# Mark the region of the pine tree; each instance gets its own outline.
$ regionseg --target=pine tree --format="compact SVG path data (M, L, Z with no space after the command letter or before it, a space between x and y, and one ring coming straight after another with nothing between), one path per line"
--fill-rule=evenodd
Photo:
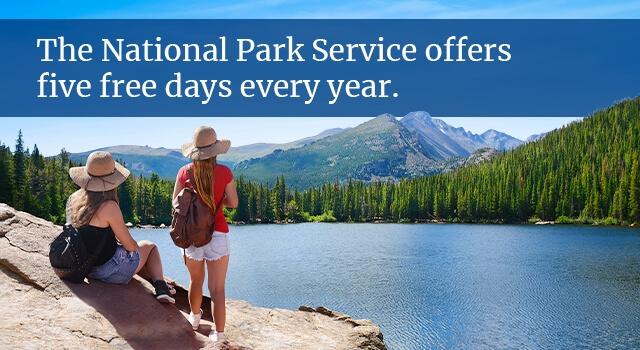
M27 168L22 130L19 130L18 137L16 141L16 145L14 150L13 161L14 165L13 178L14 182L13 185L15 197L13 201L15 208L19 210L24 210L24 197L25 193L31 193L25 187L25 181Z
M277 178L276 183L272 192L272 204L274 212L274 216L276 220L281 221L285 220L286 216L285 212L286 194L286 188L285 183L284 176L282 176Z
M160 181L159 176L154 172L149 179L150 187L149 198L150 206L149 217L149 221L153 224L157 225L161 223L160 216L161 197L159 181Z
M629 220L636 223L640 222L640 183L639 164L638 159L636 156L633 161L630 177L629 200Z
M640 158L640 97L619 104L583 120L552 132L540 140L503 153L489 161L463 167L452 172L391 182L365 182L353 179L314 187L301 192L286 188L284 176L279 177L273 186L253 183L239 178L237 182L240 204L237 210L225 212L236 220L267 223L289 219L299 221L314 215L324 215L340 221L367 221L378 220L397 221L430 219L457 220L468 222L524 222L533 214L552 221L561 215L577 218L600 220L608 216L622 223L640 222ZM64 217L64 204L68 195L77 188L66 173L72 164L63 149L58 157L44 158L37 147L31 153L24 148L23 136L20 130L13 154L8 147L0 145L0 200L59 223ZM129 178L119 189L121 207L126 218L141 223L169 223L173 182L152 175Z
M15 196L14 192L13 169L13 156L9 148L2 144L0 144L0 203L6 203L10 205L14 205L13 203Z
M626 183L626 179L623 175L620 180L619 185L614 194L613 198L613 202L611 208L610 216L616 219L621 223L627 221L628 197L628 189Z
M136 207L136 221L140 223L147 223L147 193L143 179L142 175L139 175L137 182L135 199Z
M250 203L250 195L251 189L244 183L243 179L238 179L237 183L238 205L236 209L233 214L233 220L237 222L251 222Z
M300 222L304 220L301 209L295 199L291 199L287 204L286 209L286 215L287 219L292 221L295 222Z
M132 180L129 178L118 187L118 191L119 205L121 209L125 222L134 222L134 214L133 191L131 184Z

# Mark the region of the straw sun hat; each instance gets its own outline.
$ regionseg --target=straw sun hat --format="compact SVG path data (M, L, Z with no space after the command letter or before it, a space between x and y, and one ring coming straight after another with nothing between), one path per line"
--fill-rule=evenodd
M212 127L202 126L196 129L193 136L193 141L182 146L181 151L184 156L193 160L205 160L227 152L229 150L231 143L229 140L218 140L215 130Z
M130 174L129 170L113 160L112 156L109 152L97 151L89 155L85 166L79 167L73 167L69 169L69 174L72 180L79 186L87 191L100 192L109 191L114 189L125 181Z

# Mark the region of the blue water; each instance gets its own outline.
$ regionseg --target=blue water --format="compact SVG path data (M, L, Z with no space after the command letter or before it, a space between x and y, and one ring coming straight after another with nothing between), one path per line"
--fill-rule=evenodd
M613 348L640 349L640 230L608 227L429 224L297 224L293 225L262 225L231 227L231 254L227 292L228 297L246 300L260 306L296 309L300 305L324 306L361 318L370 319L380 325L389 349L482 348L608 349ZM165 273L186 285L188 277L180 251L172 245L167 230L133 230L135 239L149 239L158 242L165 265Z

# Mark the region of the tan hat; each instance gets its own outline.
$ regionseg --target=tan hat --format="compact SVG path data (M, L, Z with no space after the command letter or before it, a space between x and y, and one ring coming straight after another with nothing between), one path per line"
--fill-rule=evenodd
M229 150L231 143L229 140L218 140L215 130L212 127L202 126L196 129L193 136L193 142L188 143L183 145L181 149L182 153L184 156L193 160L205 160L227 152Z
M112 155L108 152L101 151L91 152L87 159L86 165L81 167L73 167L69 169L69 174L72 180L79 186L87 191L100 192L109 191L114 189L125 181L130 174L129 170L113 160Z

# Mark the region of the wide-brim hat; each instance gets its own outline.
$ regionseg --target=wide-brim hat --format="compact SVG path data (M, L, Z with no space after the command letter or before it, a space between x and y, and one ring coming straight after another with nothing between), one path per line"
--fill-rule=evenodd
M218 140L216 132L213 128L206 126L201 126L196 129L193 136L193 141L182 146L181 151L184 156L193 160L205 160L227 152L231 145L230 140Z
M102 151L91 152L88 158L85 166L77 167L73 167L69 169L69 174L74 183L87 191L100 192L109 191L114 189L124 182L130 174L130 171L120 164L114 161L110 153Z

